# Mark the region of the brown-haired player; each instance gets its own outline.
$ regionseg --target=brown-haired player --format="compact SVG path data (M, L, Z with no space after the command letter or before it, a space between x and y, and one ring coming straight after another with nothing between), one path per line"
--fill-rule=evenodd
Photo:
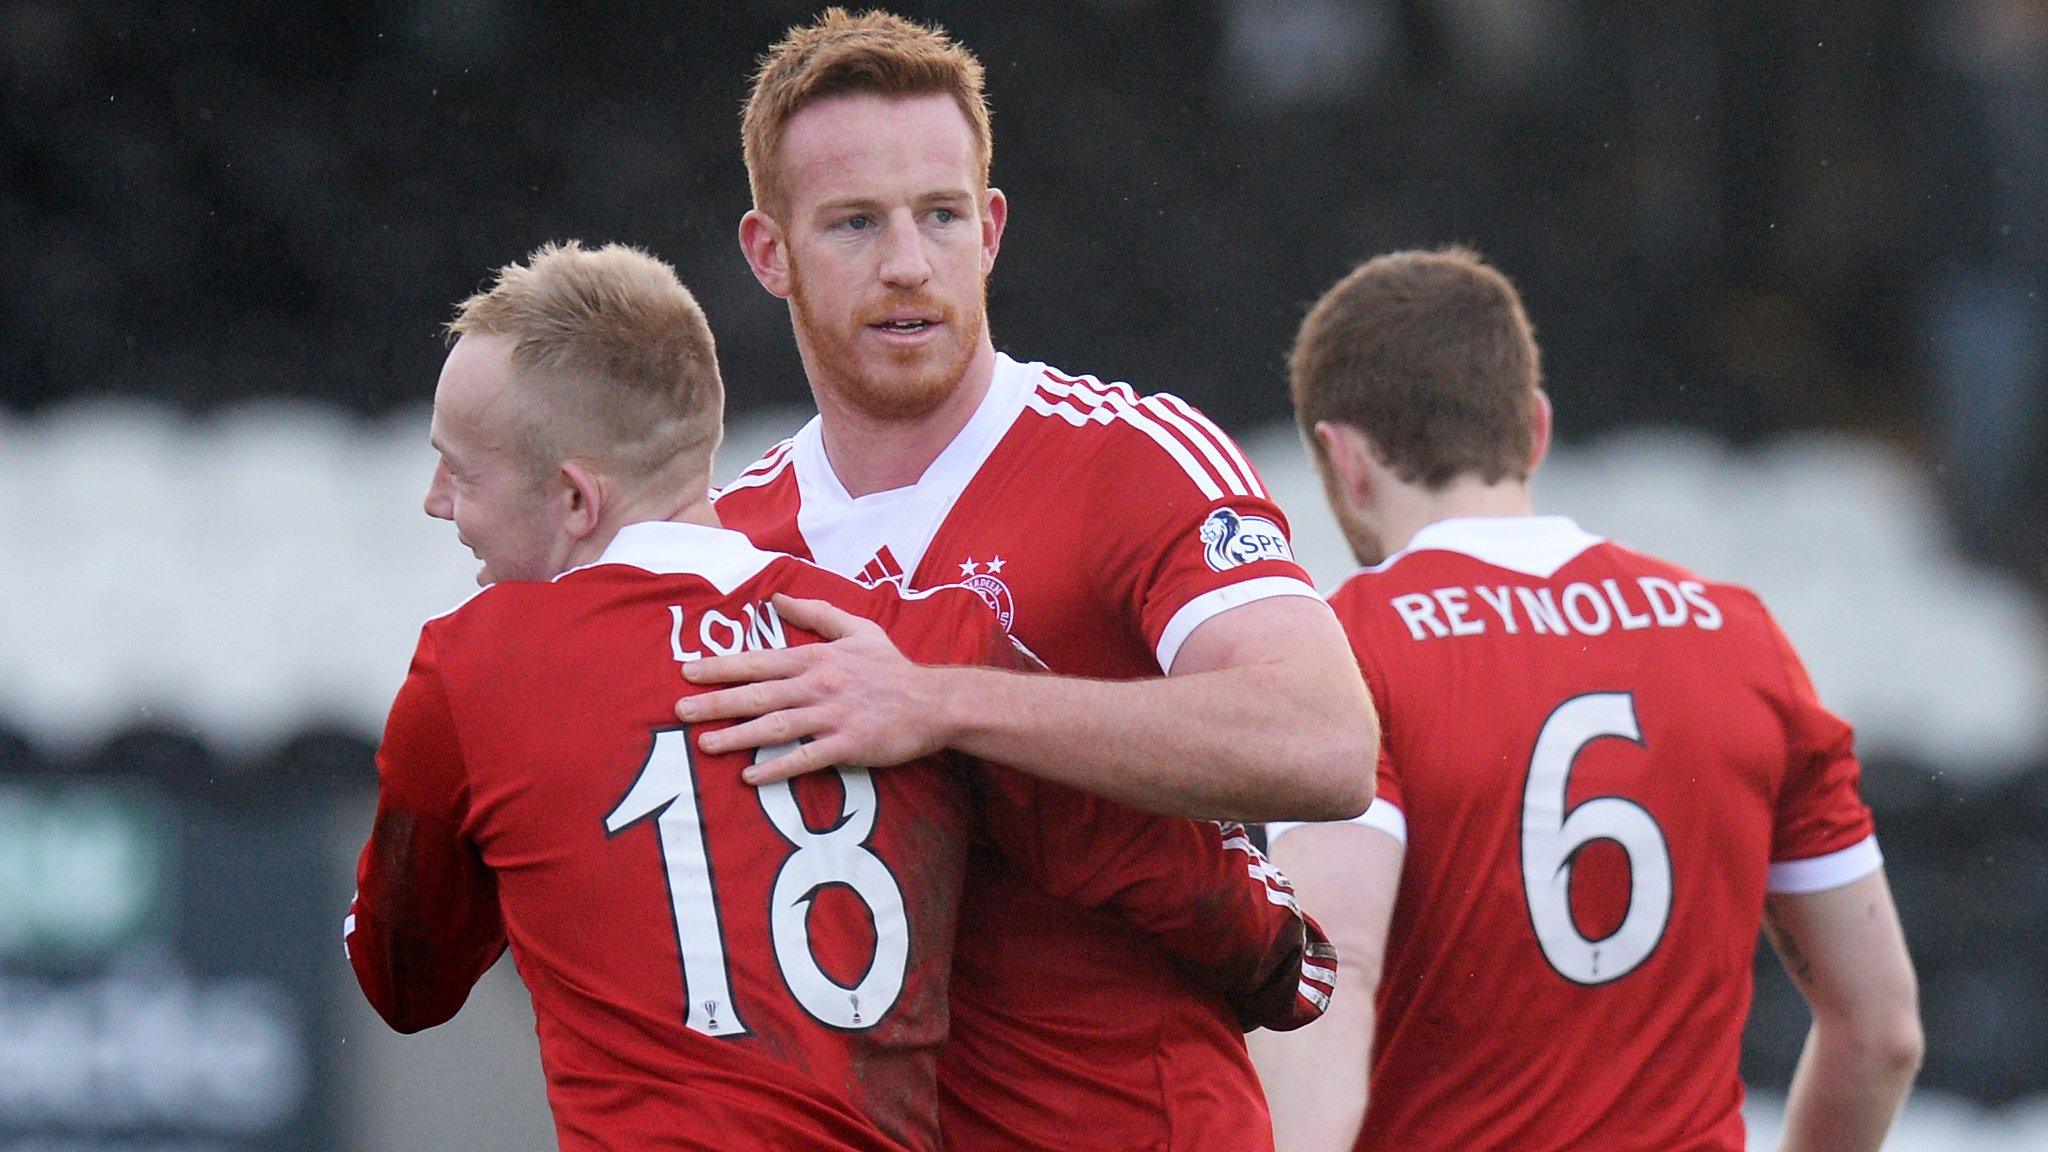
M761 766L753 778L774 779L837 763L884 765L949 746L1134 805L1210 818L1338 818L1368 804L1377 726L1338 625L1290 554L1283 516L1231 439L1184 402L996 353L984 304L1009 205L988 180L991 154L979 64L944 33L885 14L832 11L787 35L763 61L743 125L755 206L741 221L740 243L759 282L786 301L819 416L723 490L718 513L763 546L793 552L870 583L973 587L1057 676L916 667L874 636L692 665L693 682L750 684L681 702L681 718L760 717L702 739L717 752L806 738L813 742ZM942 1119L949 1148L1246 1150L1270 1146L1270 1122L1236 1014L1142 939L1099 914L1050 899L985 855L970 871L953 994L954 1031L941 1060ZM831 638L851 626L832 613L788 617ZM1206 834L1240 844L1236 825L1209 825Z
M1795 653L1755 595L1590 535L1564 517L1534 515L1529 480L1549 445L1551 420L1530 325L1511 283L1468 250L1386 254L1357 268L1314 305L1290 360L1296 410L1342 527L1364 569L1332 596L1384 719L1385 747L1375 804L1348 825L1270 825L1271 850L1344 954L1346 984L1325 1021L1296 1037L1262 1039L1258 1049L1283 1149L1741 1152L1739 1042L1750 1002L1753 945L1762 922L1813 1010L1815 1023L1790 1094L1785 1149L1842 1151L1878 1148L1909 1086L1921 1053L1915 983L1859 784L1849 727L1822 707Z
M710 333L699 307L665 264L629 247L546 246L462 305L436 395L431 437L441 457L425 501L483 560L481 593L426 626L379 751L380 798L344 940L365 995L393 1027L410 1032L446 1021L508 944L532 996L548 1093L563 1150L919 1152L939 1147L935 1063L947 1022L947 982L969 842L985 838L1028 880L1143 937L1253 1025L1292 1027L1316 1017L1328 986L1320 939L1252 850L1174 817L1103 820L1078 792L1048 792L1027 777L936 757L877 774L848 766L755 789L739 779L751 756L702 753L671 713L685 666L716 653L796 647L815 641L777 613L792 595L867 617L858 625L927 661L1023 663L982 599L964 588L910 598L759 549L717 523L708 489L723 397Z

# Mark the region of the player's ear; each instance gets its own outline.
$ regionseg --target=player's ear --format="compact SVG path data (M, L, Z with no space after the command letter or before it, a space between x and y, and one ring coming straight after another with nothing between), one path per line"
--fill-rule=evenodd
M1368 465L1373 451L1363 432L1347 424L1324 420L1314 424L1313 432L1323 463L1335 488L1347 502L1356 506L1368 497L1372 484L1372 472Z
M1546 458L1551 441L1553 429L1553 413L1551 404L1545 392L1539 388L1534 391L1530 452L1526 469L1532 475Z
M1000 189L991 187L984 191L981 219L981 239L983 272L985 277L991 272L1000 247L1001 238L1007 221L1007 201Z
M572 538L580 540L594 532L602 518L606 497L606 490L602 475L579 460L565 460L560 466L558 475L562 486L558 496L563 506L563 528Z
M743 216L739 229L739 242L751 270L763 287L776 297L786 299L791 295L790 272L786 239L780 224L758 208L749 211Z

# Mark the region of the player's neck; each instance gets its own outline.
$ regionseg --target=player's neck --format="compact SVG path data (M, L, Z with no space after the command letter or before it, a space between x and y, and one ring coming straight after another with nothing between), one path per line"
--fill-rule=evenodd
M1423 528L1440 521L1469 518L1527 517L1534 514L1530 487L1526 480L1506 479L1490 484L1472 476L1460 476L1441 489L1433 491L1408 485L1385 511L1383 540L1388 546L1387 555L1404 549Z
M952 391L932 410L912 417L892 418L874 415L821 388L817 393L825 452L832 471L849 495L857 497L915 484L972 419L991 388L995 363L993 346L985 339Z
M707 485L694 485L686 492L652 493L622 501L616 511L608 511L600 528L576 543L570 551L564 570L597 562L609 547L621 529L631 524L653 522L685 523L717 528L723 526L714 509Z

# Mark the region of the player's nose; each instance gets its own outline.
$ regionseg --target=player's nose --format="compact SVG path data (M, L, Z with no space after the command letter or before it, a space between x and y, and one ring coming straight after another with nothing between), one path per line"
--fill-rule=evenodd
M453 503L445 464L437 464L423 500L423 510L429 517L453 521Z
M880 274L885 283L896 288L919 288L930 279L932 268L925 250L925 238L912 220L906 219L901 221L891 220L883 241Z

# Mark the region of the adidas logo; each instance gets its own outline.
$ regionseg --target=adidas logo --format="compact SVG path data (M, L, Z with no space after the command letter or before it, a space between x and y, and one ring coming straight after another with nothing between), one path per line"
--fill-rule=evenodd
M903 583L906 574L888 547L884 545L862 568L855 578L861 584L868 587L874 587L886 582Z

